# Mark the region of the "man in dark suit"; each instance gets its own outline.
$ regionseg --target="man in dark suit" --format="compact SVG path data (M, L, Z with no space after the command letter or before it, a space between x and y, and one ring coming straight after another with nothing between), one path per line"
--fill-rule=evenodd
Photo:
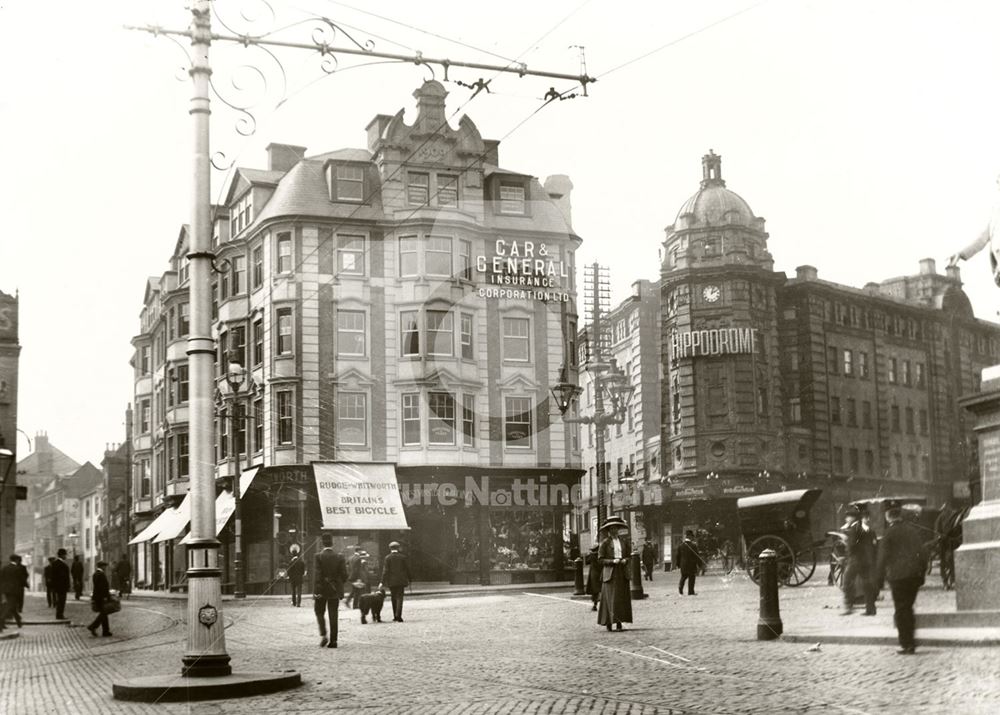
M644 572L645 580L652 581L652 576L656 558L656 550L650 538L646 537L641 552L641 560Z
M15 563L21 574L22 578L22 588L18 591L17 596L16 610L19 614L23 612L24 596L24 591L29 588L29 571L23 564L22 556L14 554L16 560Z
M75 591L75 600L80 600L83 590L83 565L79 556L75 554L70 568L74 593Z
M47 559L47 563L43 570L43 578L46 591L47 607L55 607L55 597L52 585L52 566L56 559L50 556Z
M301 595L303 578L305 573L305 564L296 550L293 554L287 569L287 575L291 588L291 597L293 606L300 607L301 603Z
M693 531L687 530L683 541L678 547L675 560L681 574L678 589L680 594L683 595L684 586L686 581L688 586L688 595L696 595L695 588L696 576L702 565L702 559L695 545Z
M362 550L360 546L355 546L353 549L353 554L347 561L348 579L351 583L351 590L346 600L346 606L349 608L358 608L358 597L364 592L361 588L354 585L357 581L362 580L363 570L363 563Z
M889 583L894 605L894 618L900 646L896 653L906 655L915 653L915 619L913 609L918 590L923 585L927 566L927 549L919 527L903 519L902 510L897 503L891 502L885 516L890 525L878 547L877 573L880 582L884 579Z
M343 597L344 583L347 578L347 571L345 559L332 549L332 536L324 533L321 538L323 549L315 556L313 572L313 584L314 608L321 636L320 647L336 648L338 633L338 611L339 601ZM327 613L329 617L329 637L328 639L326 621Z
M67 554L66 550L61 548L57 552L57 557L52 564L51 573L52 590L54 595L56 612L55 616L57 620L61 620L65 618L64 612L67 596L71 583L71 577L69 565L66 563L65 558Z
M104 610L104 606L110 595L109 581L105 572L108 564L103 561L96 563L96 568L92 578L92 608L97 612L97 616L88 628L92 636L97 636L96 629L100 625L102 637L111 637L108 615Z
M403 622L402 613L405 587L410 584L411 578L407 558L399 551L400 544L394 541L389 544L390 552L385 558L381 578L380 590L384 586L389 587L393 614L393 622Z
M16 555L10 555L9 563L0 568L0 609L0 631L3 631L8 618L14 620L19 628L23 626L21 617L17 607L19 600L23 598L23 591L25 583Z

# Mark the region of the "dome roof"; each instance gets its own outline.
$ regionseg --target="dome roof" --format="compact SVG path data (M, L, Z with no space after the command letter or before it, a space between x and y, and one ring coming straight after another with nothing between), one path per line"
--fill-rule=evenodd
M703 179L699 190L681 206L674 224L675 230L697 226L738 224L752 227L757 220L747 202L735 192L727 189L721 175L721 157L711 151L702 158L703 170Z

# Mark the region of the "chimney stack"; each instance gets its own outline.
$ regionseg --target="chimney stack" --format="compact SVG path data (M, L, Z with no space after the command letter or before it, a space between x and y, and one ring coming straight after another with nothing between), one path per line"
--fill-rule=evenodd
M392 116L383 114L377 114L369 123L366 127L367 137L367 144L369 151L374 153L379 146L385 129L393 118Z
M936 275L936 264L934 258L925 258L919 261L920 269L920 275Z
M544 183L544 189L551 200L556 204L563 216L567 226L571 226L571 203L570 196L573 188L573 184L568 176L560 174L549 176Z
M306 151L305 147L286 144L272 143L265 147L268 155L268 170L286 172L291 169L294 165L303 159Z
M817 280L818 272L814 266L807 265L803 265L796 268L796 278L800 280L807 281Z
M946 265L946 274L947 278L960 282L961 282L961 278L960 267L957 265Z

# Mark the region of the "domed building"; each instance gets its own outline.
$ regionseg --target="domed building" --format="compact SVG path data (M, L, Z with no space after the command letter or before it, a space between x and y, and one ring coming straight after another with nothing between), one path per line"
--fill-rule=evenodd
M918 274L874 282L858 288L823 280L813 266L800 266L792 278L774 270L765 224L743 197L726 187L720 156L711 151L703 157L699 189L683 203L665 237L659 288L660 416L659 460L645 459L653 450L630 434L609 436L606 453L637 464L634 477L620 481L611 469L611 504L632 519L635 538L653 537L665 558L685 531L703 529L720 539L740 543L736 499L751 495L807 488L824 490L810 513L815 536L842 523L842 510L847 502L880 495L921 496L931 505L961 504L976 500L976 439L957 399L978 390L981 370L1000 361L1000 325L975 319L956 266L939 275L933 259L921 260ZM637 494L639 501L624 499L618 495ZM584 467L592 456L584 449Z

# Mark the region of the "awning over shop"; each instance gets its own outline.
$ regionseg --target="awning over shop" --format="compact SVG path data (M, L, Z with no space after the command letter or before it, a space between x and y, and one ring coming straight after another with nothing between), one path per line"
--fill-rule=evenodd
M218 536L225 527L235 510L235 497L231 491L223 490L217 497L215 505L215 536ZM240 491L241 497L246 494L258 472L259 467L253 467L241 473L240 484ZM190 532L180 543L185 544L190 542L191 538Z
M403 509L394 464L389 463L312 462L324 529L333 529L346 531L399 530L409 529Z
M190 521L190 507L191 503L190 494L186 494L181 502L176 508L168 509L163 513L170 515L168 520L153 541L155 543L171 540L177 538L188 525Z
M156 537L171 520L174 509L170 508L163 511L143 530L128 542L130 546L148 541Z

